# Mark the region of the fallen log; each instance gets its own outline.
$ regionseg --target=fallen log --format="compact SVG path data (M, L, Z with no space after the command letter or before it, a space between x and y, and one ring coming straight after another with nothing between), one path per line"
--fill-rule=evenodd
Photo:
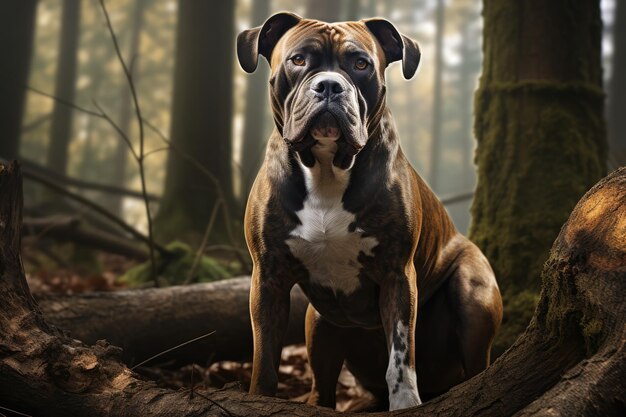
M626 290L626 168L622 168L601 181L580 201L555 242L544 271L540 301L530 325L518 341L484 372L420 407L387 413L373 413L372 416L506 416L510 415L593 416L617 416L626 413L626 349L626 301L623 296ZM157 388L154 383L140 380L119 361L119 349L102 342L90 347L62 333L46 321L26 284L19 256L21 208L21 181L18 165L0 170L0 405L33 415L62 416L128 416L149 415L172 416L330 416L339 414L333 411L277 399L249 395L235 390L221 390L194 394Z
M128 258L140 261L146 261L149 257L148 252L140 247L136 242L105 231L93 228L85 227L79 218L71 216L53 216L44 218L25 218L23 224L23 230L25 235L36 235L38 239L43 237L63 241L68 241L110 253L122 255Z
M43 295L38 298L39 305L49 323L68 331L72 337L90 344L102 339L123 349L121 356L125 363L131 366L143 360L194 338L215 331L213 335L183 347L159 358L156 362L175 360L177 364L196 362L204 365L210 360L245 360L250 358L252 353L252 333L249 315L249 297L250 281L249 276L210 283L147 289L89 293L67 296ZM285 339L286 345L304 342L304 317L308 301L297 286L292 293L289 327Z

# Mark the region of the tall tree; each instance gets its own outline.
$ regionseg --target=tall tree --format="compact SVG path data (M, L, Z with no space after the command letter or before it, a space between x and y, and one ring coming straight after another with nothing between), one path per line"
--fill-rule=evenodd
M28 79L32 50L37 0L5 1L0 6L0 54L3 58L0 67L0 138L0 157L11 159L17 158L19 150L19 139L24 110L26 91L25 87Z
M617 166L626 164L626 118L624 114L626 107L626 5L624 0L616 1L615 19L613 29L613 47L612 74L610 83L608 117L609 136L612 156L610 163Z
M242 169L242 181L244 192L248 192L259 168L264 154L263 149L267 139L265 136L266 112L262 110L268 106L268 87L269 69L267 64L262 62L254 73L247 77L247 85L245 107L245 117L241 163ZM253 2L251 25L261 25L270 14L270 0L257 0Z
M443 61L443 38L445 19L445 5L444 0L437 0L436 11L435 57L434 84L433 97L433 114L431 136L431 147L429 185L437 192L438 186L439 164L441 156L441 142L443 139L441 134L442 120L442 101L443 87L442 83Z
M143 17L146 4L146 0L138 0L133 3L132 17L130 21L131 31L126 62L132 63L133 81L137 85L138 61L138 55L140 43L140 39L143 23ZM124 141L120 139L117 144L112 165L112 184L123 186L126 178L126 170L128 163L129 151L128 146ZM123 131L128 132L133 120L134 112L132 101L131 91L127 83L123 83L120 92L120 103L118 124ZM121 208L122 198L119 196L113 196L109 204L111 209L117 213L121 213Z
M473 91L475 87L475 80L477 73L480 69L480 42L478 29L474 28L476 21L479 17L470 6L466 8L462 11L462 18L460 31L463 41L460 47L460 52L461 62L459 66L458 93L459 91L458 108L458 112L460 120L459 137L459 142L461 146L462 156L462 177L460 181L463 187L463 191L468 191L474 188L475 180L475 171L472 163L473 157L472 116L472 101Z
M73 102L76 90L77 53L80 29L81 0L64 0L63 5L60 42L56 75L55 96L68 102ZM51 127L47 163L51 170L63 174L67 173L68 149L72 132L72 118L73 110L68 106L59 102L55 102Z
M219 180L219 187L227 203L233 204L231 139L232 108L232 90L234 18L235 0L225 0L216 2L189 0L179 0L172 110L171 135L175 150L169 153L164 193L155 223L155 231L160 238L167 240L177 238L193 240L203 231L220 196L217 186L206 173ZM226 225L224 221L217 221L212 231L212 241L222 240L225 235Z
M359 0L349 0L346 2L341 2L344 3L345 10L343 14L343 19L347 21L354 21L358 20L361 13L361 5Z
M473 221L469 237L480 246L493 265L504 298L505 314L503 325L494 347L496 355L510 345L526 326L533 312L540 284L540 272L551 245L578 199L604 174L607 144L603 112L603 101L601 57L601 21L599 0L589 0L573 3L567 0L536 0L504 2L499 0L484 0L483 71L475 98L475 132L477 144L478 183L472 209Z

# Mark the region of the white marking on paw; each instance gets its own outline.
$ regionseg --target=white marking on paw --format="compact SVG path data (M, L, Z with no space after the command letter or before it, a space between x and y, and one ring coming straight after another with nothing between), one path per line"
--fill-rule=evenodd
M332 165L336 144L331 141L321 141L311 149L317 161L311 169L301 164L308 193L303 208L296 213L301 223L290 233L291 237L286 242L294 256L302 261L308 271L312 282L342 293L349 295L359 288L360 284L358 277L361 267L358 257L361 251L368 256L373 256L372 250L379 243L375 237L363 237L364 229L358 228L350 233L349 228L355 221L356 216L343 208L342 198L350 178L350 170L342 170Z
M408 328L400 321L396 325L396 330L398 337L392 337L391 349L386 377L389 394L389 410L394 410L408 408L416 406L422 403L418 392L416 374L415 369L410 367L408 357Z

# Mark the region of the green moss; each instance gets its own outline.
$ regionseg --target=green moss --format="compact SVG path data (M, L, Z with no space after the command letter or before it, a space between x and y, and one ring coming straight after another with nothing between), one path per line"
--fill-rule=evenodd
M172 256L165 259L161 257L157 257L157 268L160 285L173 285L185 283L197 255L186 244L175 241L166 247L172 252ZM194 273L189 282L209 282L227 278L233 276L233 271L229 268L222 265L215 259L207 256L202 256L197 265ZM128 284L130 286L139 286L152 282L151 269L149 261L132 268L119 278L120 282Z
M583 336L585 339L588 354L590 355L596 352L600 344L602 337L604 324L602 320L598 318L594 317L584 317L581 323Z
M505 306L505 318L500 334L495 341L494 354L502 353L526 327L532 315L540 287L540 274L554 240L576 203L588 189L605 174L606 141L600 90L585 84L562 84L554 82L488 83L484 81L476 96L476 122L478 183L473 204L470 237L481 248L492 264L502 292Z
M595 354L605 335L604 328L604 321L601 309L596 306L590 306L581 295L580 290L576 284L576 276L582 273L580 266L573 264L571 258L560 260L557 253L553 252L551 258L546 264L543 274L543 294L537 310L537 317L539 325L545 328L548 337L557 339L561 342L567 339L580 339L580 345L584 345L589 356Z
M522 334L527 327L534 313L539 297L535 291L523 291L522 292L513 294L505 294L504 301L504 314L502 326L496 337L492 346L492 360L499 356L514 343L517 338Z

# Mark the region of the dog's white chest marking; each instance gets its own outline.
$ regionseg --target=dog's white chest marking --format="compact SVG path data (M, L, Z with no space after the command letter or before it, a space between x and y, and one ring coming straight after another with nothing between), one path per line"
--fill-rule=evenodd
M318 161L313 168L302 167L304 172L307 194L303 208L296 213L301 223L291 232L291 236L286 242L294 256L300 260L308 270L311 282L330 288L336 293L340 291L348 296L361 286L358 277L361 265L357 258L361 252L368 256L373 256L372 250L378 243L377 239L371 236L363 237L363 230L355 226L355 215L343 209L342 197L349 182L350 172L338 169L331 164L335 146L334 142L325 143L321 142L313 147L313 152Z

